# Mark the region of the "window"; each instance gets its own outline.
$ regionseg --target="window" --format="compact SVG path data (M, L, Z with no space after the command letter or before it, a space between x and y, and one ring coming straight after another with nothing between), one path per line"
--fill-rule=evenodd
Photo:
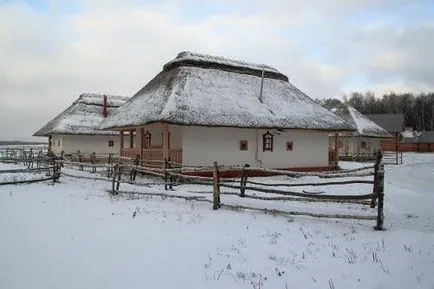
M287 141L286 144L286 150L288 151L292 151L293 149L293 142L291 141Z
M60 138L58 141L58 146L60 146Z
M144 136L144 148L150 148L151 146L151 133L150 135L149 131L147 131Z
M114 141L113 140L109 140L108 145L110 146L108 147L113 147L114 145Z
M273 134L271 134L268 130L263 136L263 151L273 151Z
M367 149L367 143L364 141L362 141L360 146L361 146L362 149Z
M248 149L248 141L246 140L240 140L239 146L239 150L242 151L247 151Z

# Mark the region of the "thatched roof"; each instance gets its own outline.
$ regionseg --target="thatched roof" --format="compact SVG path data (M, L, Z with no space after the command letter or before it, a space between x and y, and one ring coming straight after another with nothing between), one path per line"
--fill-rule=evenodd
M386 130L391 133L395 133L404 131L404 118L405 120L404 114L400 113L402 114L369 114L365 116Z
M91 135L115 135L118 133L114 131L104 131L97 129L98 124L104 119L103 114L103 95L99 94L83 93L67 109L58 115L39 130L32 135L37 136L48 136L52 134L68 134ZM107 107L108 115L113 114L118 107L122 105L128 98L121 96L106 95L107 97Z
M365 116L354 108L348 105L342 104L329 109L334 113L346 121L355 131L351 133L354 135L369 137L388 138L392 137L387 131L378 125L374 122L370 120Z
M233 127L256 128L274 128L328 130L352 130L349 126L341 119L316 103L305 94L289 82L287 77L272 67L260 64L253 64L219 57L183 52L174 59L166 64L161 72L122 106L118 110L115 115L108 117L101 123L100 128L105 129L114 129L142 125L155 122L162 122L183 125ZM262 74L264 74L262 98L260 97Z

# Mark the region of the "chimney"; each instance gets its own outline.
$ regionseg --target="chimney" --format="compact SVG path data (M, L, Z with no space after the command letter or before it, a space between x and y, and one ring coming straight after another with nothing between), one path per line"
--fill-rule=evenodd
M103 111L102 113L104 118L107 117L108 112L107 111L107 96L105 95L102 97L104 98L103 105Z

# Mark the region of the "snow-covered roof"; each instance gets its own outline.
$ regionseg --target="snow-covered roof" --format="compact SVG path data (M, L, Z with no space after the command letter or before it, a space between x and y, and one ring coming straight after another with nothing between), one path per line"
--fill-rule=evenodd
M343 119L356 130L351 134L355 135L371 137L388 138L392 137L389 132L384 129L369 119L361 113L354 108L348 105L340 105L329 109L334 113Z
M217 57L183 52L178 57L166 64L161 72L122 106L117 110L116 114L105 118L99 127L103 129L111 129L141 125L154 122L163 122L182 125L215 126L255 128L283 128L325 130L353 130L343 120L319 105L292 84L288 82L288 78L275 69L266 65L254 64ZM260 97L262 74L264 75L262 98Z
M83 93L67 109L58 115L39 130L32 135L37 136L48 136L52 134L72 134L95 135L115 135L118 133L114 131L103 131L96 128L104 118L103 113L104 94ZM121 96L107 95L107 109L108 115L113 114L117 108L129 98Z
M172 60L165 64L163 68L166 69L171 66L175 64L182 63L184 66L187 62L204 63L208 63L220 65L231 66L233 67L264 71L269 72L279 73L278 70L270 66L263 64L250 63L245 61L235 60L223 57L218 56L214 56L196 53L194 53L187 51L185 51L178 54L176 58Z

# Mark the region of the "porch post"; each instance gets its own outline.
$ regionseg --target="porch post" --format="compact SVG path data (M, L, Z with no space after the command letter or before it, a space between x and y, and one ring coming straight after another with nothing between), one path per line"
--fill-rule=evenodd
M162 143L163 155L163 159L167 159L168 160L170 156L169 149L169 126L167 123L163 123L162 125L163 135Z
M130 147L131 149L134 148L134 130L131 130L129 131L130 135Z
M48 142L48 152L51 153L52 151L52 137L53 136L49 135Z
M357 136L357 140L356 144L357 142L356 151L356 161L357 161L361 160L359 159L360 151L360 144L361 146L360 140L360 136Z
M120 148L123 149L124 147L124 132L122 129L120 132Z
M140 159L142 159L143 143L143 136L144 128L142 127L140 128L136 128L136 147L138 151L139 156L140 154Z
M336 168L338 167L339 153L339 146L338 133L335 133L334 138L335 154L334 165L335 163Z

